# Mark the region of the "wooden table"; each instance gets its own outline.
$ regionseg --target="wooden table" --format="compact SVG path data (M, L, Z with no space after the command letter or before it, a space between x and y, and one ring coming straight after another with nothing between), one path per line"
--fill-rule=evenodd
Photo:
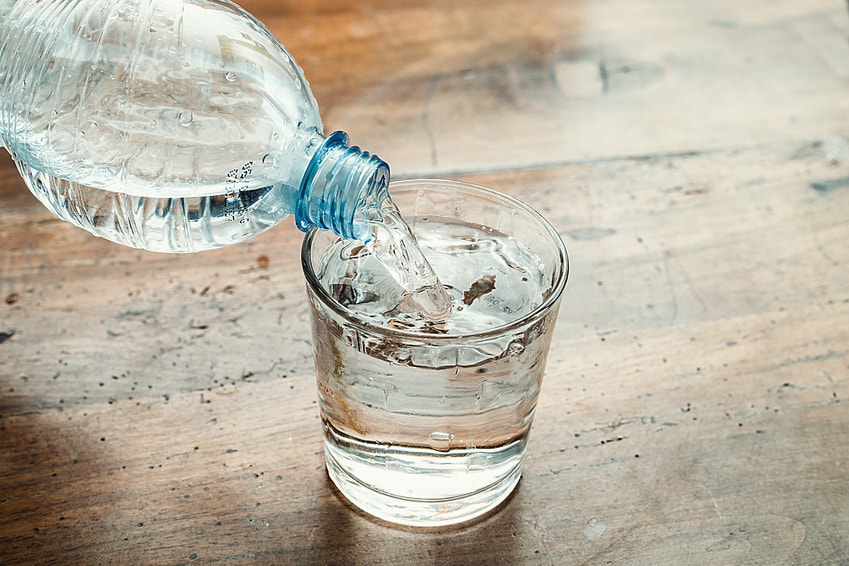
M562 234L573 259L571 278L558 324L520 488L497 513L463 528L422 532L379 524L346 505L324 473L304 285L298 261L300 234L289 221L242 246L189 256L147 253L115 246L55 219L29 195L7 155L0 159L0 563L147 564L207 563L324 564L848 564L849 549L849 15L840 0L718 0L714 1L572 0L292 2L245 0L243 4L283 39L310 79L328 129L346 129L354 141L389 161L396 177L441 176L480 183L519 197L545 214Z

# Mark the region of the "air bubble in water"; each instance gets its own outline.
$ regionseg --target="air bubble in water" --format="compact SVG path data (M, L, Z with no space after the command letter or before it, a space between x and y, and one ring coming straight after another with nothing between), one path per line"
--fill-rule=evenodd
M237 78L237 77L236 73L229 71L225 73L225 79L229 82L235 82Z
M519 341L514 341L509 344L507 350L507 354L511 356L515 356L520 354L524 351L525 347L523 343Z
M276 161L273 155L271 154L266 154L263 158L262 162L265 167L271 168L275 166L276 165Z
M454 435L449 432L441 431L434 431L431 435L431 447L437 450L449 450L450 444L454 437Z
M190 125L193 120L193 113L189 110L185 110L179 114L179 121L181 125L186 126Z

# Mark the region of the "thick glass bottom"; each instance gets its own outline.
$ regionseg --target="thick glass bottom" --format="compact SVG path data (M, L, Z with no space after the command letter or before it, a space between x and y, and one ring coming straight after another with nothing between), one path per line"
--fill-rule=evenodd
M330 478L343 495L358 508L378 518L392 523L423 527L435 527L468 522L480 517L496 507L508 497L520 480L526 437L496 448L451 450L441 451L418 447L404 447L366 442L343 435L326 426L325 447L326 463Z

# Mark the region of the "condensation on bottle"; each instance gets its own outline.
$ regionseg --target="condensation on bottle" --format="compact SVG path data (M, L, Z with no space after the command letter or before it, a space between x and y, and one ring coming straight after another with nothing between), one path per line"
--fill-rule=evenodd
M342 131L325 137L318 107L301 70L277 38L255 18L228 0L0 0L0 142L11 154L30 191L57 216L102 237L124 245L164 252L192 252L234 244L261 233L292 214L303 231L316 224L345 238L370 239L369 222L387 196L389 167L379 158L351 145Z

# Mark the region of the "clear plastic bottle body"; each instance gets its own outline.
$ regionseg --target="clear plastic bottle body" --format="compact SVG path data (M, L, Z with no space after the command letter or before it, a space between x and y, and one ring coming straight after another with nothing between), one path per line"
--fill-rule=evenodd
M125 245L167 252L199 251L239 242L260 233L299 209L324 217L332 211L297 204L299 200L327 202L329 208L349 210L351 205L332 204L339 199L365 204L379 197L358 194L384 191L379 187L328 187L326 177L304 181L332 147L347 146L347 138L325 139L317 105L300 68L268 29L231 2L216 0L152 0L147 2L103 0L0 0L0 138L15 160L30 190L56 215L103 237ZM370 171L346 177L379 184L385 165L374 157L359 160L357 166ZM297 219L300 226L335 224L312 216Z

